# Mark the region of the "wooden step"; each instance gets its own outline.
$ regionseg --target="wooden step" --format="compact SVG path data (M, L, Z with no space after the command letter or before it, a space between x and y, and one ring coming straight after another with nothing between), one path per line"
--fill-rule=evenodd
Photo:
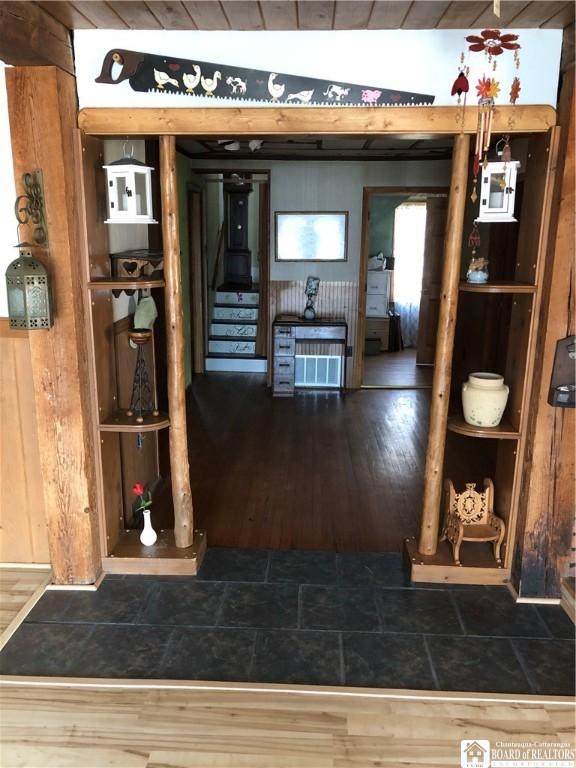
M259 292L241 291L237 291L233 292L229 291L216 291L216 305L222 305L235 307L238 306L259 306Z
M256 321L258 318L258 307L251 307L225 306L215 305L213 311L213 321Z
M208 343L208 353L219 353L228 355L247 354L251 355L255 353L255 340L240 340L238 341L230 339L210 339Z
M257 327L255 323L236 323L218 322L216 321L211 323L210 330L210 338L225 338L229 337L237 339L242 338L249 338L256 339Z

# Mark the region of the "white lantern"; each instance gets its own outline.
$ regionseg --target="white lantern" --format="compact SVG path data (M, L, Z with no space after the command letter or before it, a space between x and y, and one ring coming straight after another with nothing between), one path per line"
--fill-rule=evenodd
M136 223L153 224L158 222L153 218L152 202L151 172L155 169L131 157L125 157L108 165L103 166L107 175L108 217L105 223Z
M479 214L476 220L482 222L515 222L514 207L517 174L520 164L517 160L507 162L489 162L482 169L482 176L480 190L480 203Z

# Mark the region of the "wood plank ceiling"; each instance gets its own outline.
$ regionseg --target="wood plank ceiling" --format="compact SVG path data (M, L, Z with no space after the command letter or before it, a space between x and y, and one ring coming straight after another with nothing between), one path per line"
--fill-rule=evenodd
M433 0L402 1L379 0L217 0L170 2L151 0L147 2L91 1L76 0L72 2L40 2L34 3L70 29L89 29L242 30L327 30L350 29L432 29L471 28L488 26L524 28L565 28L574 21L574 3L563 1L529 2L502 0L500 19L493 14L493 1L462 0L455 2L444 2Z

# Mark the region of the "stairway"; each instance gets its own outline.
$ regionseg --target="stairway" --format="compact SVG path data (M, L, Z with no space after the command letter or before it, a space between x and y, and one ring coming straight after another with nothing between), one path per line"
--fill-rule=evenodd
M257 286L247 288L223 285L217 289L209 329L208 352L205 362L205 371L259 372L264 374L267 369L266 357L256 355L256 341L259 306L259 291Z

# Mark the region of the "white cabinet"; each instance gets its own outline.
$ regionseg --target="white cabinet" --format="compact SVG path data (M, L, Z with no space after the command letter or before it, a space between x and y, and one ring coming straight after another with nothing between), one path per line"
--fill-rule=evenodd
M389 324L388 311L392 273L390 270L368 272L366 288L366 322L365 339L381 339L380 351L386 351L388 347Z

